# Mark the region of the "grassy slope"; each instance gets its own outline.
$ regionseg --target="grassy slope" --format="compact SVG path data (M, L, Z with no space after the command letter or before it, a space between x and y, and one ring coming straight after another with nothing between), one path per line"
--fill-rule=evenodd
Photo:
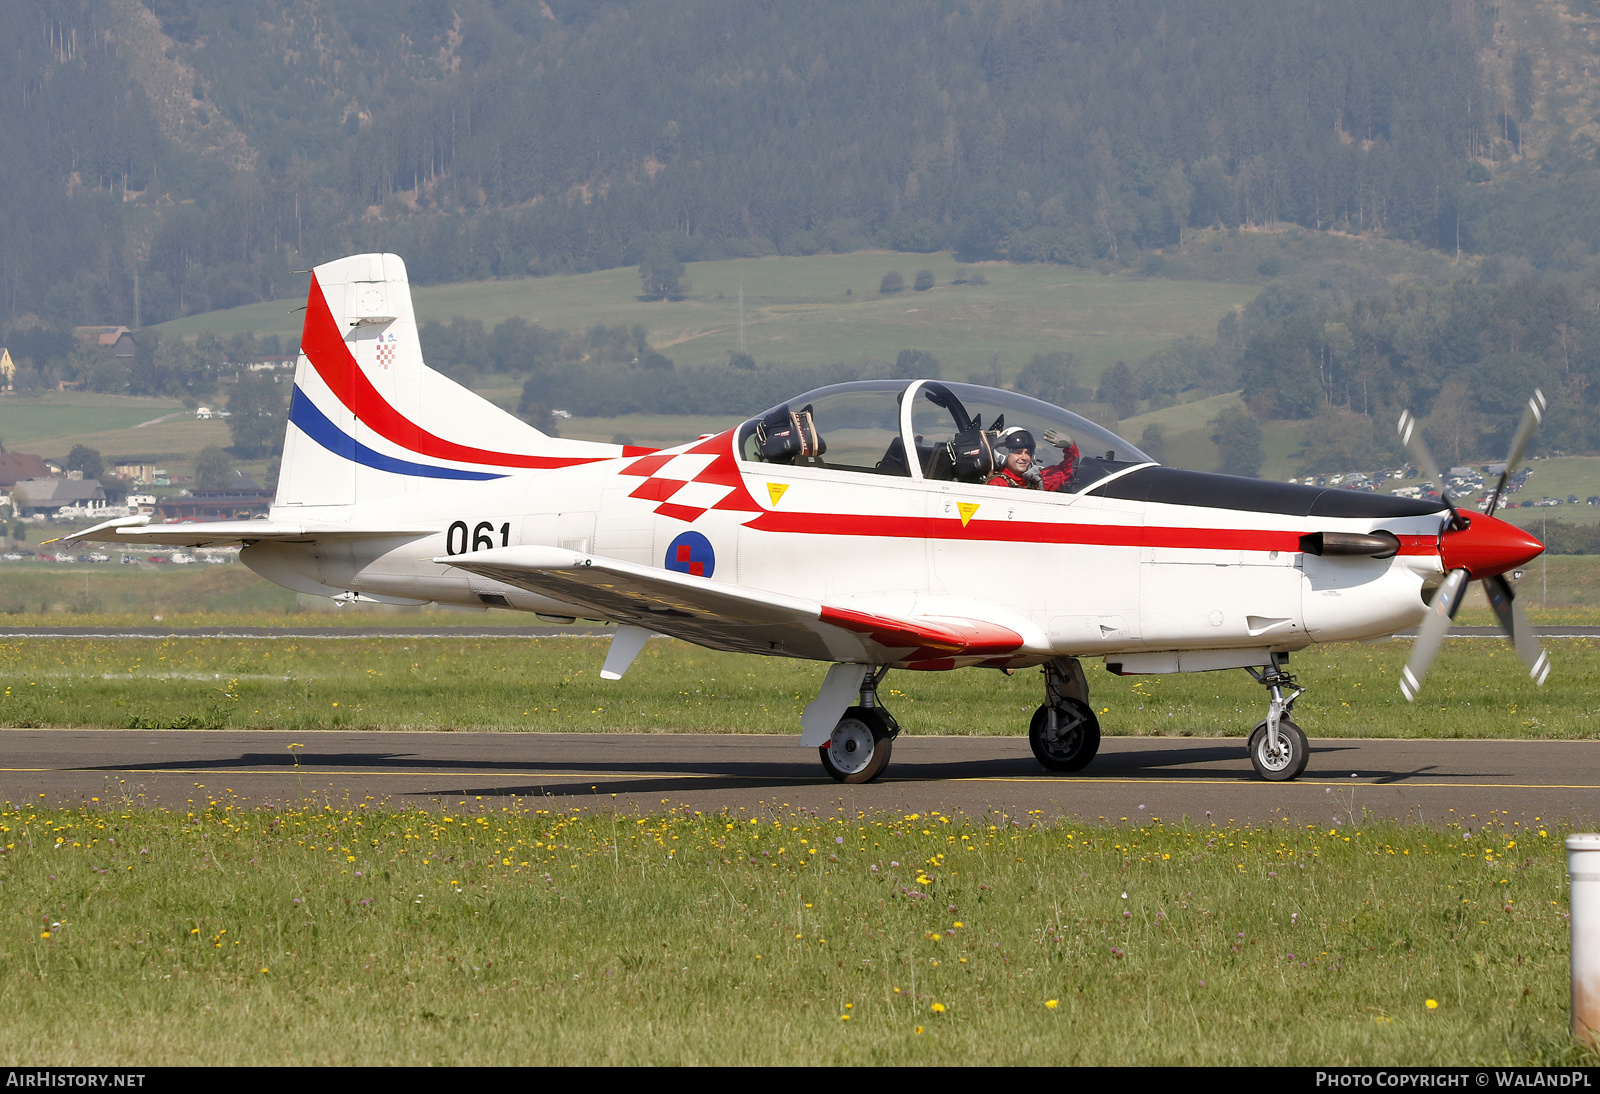
M32 396L0 396L0 438L11 451L32 452L58 461L65 458L74 445L84 444L101 452L108 465L129 456L172 458L173 468L191 465L193 454L208 445L228 446L232 441L225 421L198 421L178 400L62 392L53 392Z
M0 815L0 983L8 1001L0 1025L5 1065L344 1064L1167 1064L1172 1065L1595 1064L1567 1035L1567 918L1561 833L1506 825L1311 829L1150 823L1142 826L1043 824L1039 818L795 814L620 817L443 802L442 812L399 812L361 802L252 810L200 790L186 812L119 804L74 811L6 808Z
M1224 311L1250 301L1260 286L1213 280L1186 281L1110 276L1068 267L987 263L976 266L990 281L986 286L951 286L956 265L948 254L865 253L730 260L690 264L691 298L677 303L640 303L638 274L632 267L564 277L512 279L415 288L414 299L419 322L464 315L492 325L511 316L575 332L597 325L645 325L654 344L682 365L724 364L737 345L738 293L744 287L747 349L757 360L809 364L892 359L903 348L925 348L941 360L948 375L961 378L999 354L1002 370L1012 376L1033 354L1058 350L1077 353L1091 381L1116 358L1136 362L1178 336L1211 334ZM298 336L290 302L280 301L171 321L158 328L167 336L189 336L208 329L222 334L242 330ZM880 296L876 290L883 273L899 269L908 284L922 267L934 272L940 284L930 291Z

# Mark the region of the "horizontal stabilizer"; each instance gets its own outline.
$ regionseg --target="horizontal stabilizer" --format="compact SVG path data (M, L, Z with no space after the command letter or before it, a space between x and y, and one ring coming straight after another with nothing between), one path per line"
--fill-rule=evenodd
M967 618L904 618L825 605L819 602L559 548L523 546L438 557L434 561L585 608L595 617L640 626L712 647L864 663L907 663L956 657L986 657L1019 651L1025 642L1017 632L992 622Z
M325 524L263 520L244 520L167 524L148 524L148 517L131 517L112 520L60 538L63 543L86 542L120 543L132 546L213 547L268 541L311 543L320 541L394 537L421 537L434 534L438 529L359 528L346 524Z

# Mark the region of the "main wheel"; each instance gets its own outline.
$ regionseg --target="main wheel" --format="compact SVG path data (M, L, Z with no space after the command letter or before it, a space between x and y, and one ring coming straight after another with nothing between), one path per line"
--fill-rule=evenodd
M1032 717L1029 730L1029 742L1036 758L1047 769L1058 771L1079 771L1090 763L1098 751L1101 735L1097 717L1088 705L1076 698L1064 698L1056 711L1055 728L1051 731L1048 705L1039 706Z
M867 783L879 777L886 768L891 757L892 741L889 722L879 709L859 707L848 708L834 729L828 742L819 748L819 754L824 768L833 779L842 783Z
M1251 761L1258 775L1268 781L1288 781L1297 778L1305 769L1309 756L1309 748L1306 736L1297 724L1285 717L1279 719L1279 748L1274 750L1269 747L1267 724L1264 720L1256 726L1250 737L1248 748Z

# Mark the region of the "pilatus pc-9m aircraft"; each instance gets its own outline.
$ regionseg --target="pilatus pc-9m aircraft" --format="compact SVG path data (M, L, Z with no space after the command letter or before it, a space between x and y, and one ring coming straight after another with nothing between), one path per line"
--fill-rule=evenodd
M1266 715L1249 736L1249 759L1264 779L1291 780L1306 767L1307 740L1290 715L1301 690L1285 669L1291 653L1313 644L1379 638L1423 622L1404 686L1414 696L1469 580L1483 580L1515 645L1541 683L1548 666L1502 573L1542 552L1540 542L1489 514L1462 513L1452 505L1170 469L1086 418L1012 392L933 380L852 382L810 391L723 433L659 451L548 437L423 364L404 263L394 254L359 254L314 269L276 499L268 519L168 525L117 519L71 538L191 547L242 543L241 561L266 578L303 593L395 604L493 605L563 622L585 617L618 624L601 675L619 680L653 632L716 649L830 662L821 690L801 716L800 745L818 749L826 773L843 782L867 782L884 772L899 727L878 696L888 669L1043 668L1044 696L1027 729L1034 754L1048 770L1079 771L1094 758L1101 738L1081 660L1095 657L1119 675L1246 669L1269 691ZM1507 464L1518 461L1543 404L1536 394ZM1432 467L1409 417L1400 424L1423 466Z

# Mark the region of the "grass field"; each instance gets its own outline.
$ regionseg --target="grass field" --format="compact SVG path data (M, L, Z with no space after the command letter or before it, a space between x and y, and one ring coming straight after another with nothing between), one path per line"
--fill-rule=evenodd
M76 812L8 806L0 815L0 981L7 1003L0 1021L0 1057L7 1065L316 1064L1267 1064L1597 1064L1567 1036L1567 910L1561 832L1474 820L1471 829L1358 825L1340 829L1048 823L1048 817L835 814L788 811L638 817L445 803L441 812L399 812L368 802L253 810L213 788L177 812L112 799Z
M622 682L600 680L608 638L240 639L0 639L0 727L101 726L156 729L213 728L479 730L574 732L795 733L803 707L818 694L825 664L711 652L671 640L653 640ZM1311 689L1296 708L1296 719L1313 737L1600 738L1600 653L1591 639L1547 640L1554 670L1544 688L1535 687L1510 649L1496 640L1459 639L1449 643L1433 667L1421 702L1406 704L1397 685L1410 642L1318 647L1294 655L1291 667ZM1265 714L1265 692L1242 671L1131 678L1115 677L1089 662L1091 695L1106 735L1243 736ZM1020 735L1043 695L1040 673L965 670L945 673L892 672L879 692L908 734Z
M682 365L725 364L738 342L738 292L744 288L747 351L759 360L808 365L893 359L902 348L924 348L942 361L948 377L963 378L998 354L1002 371L1010 377L1036 353L1063 350L1078 354L1090 382L1117 358L1137 362L1177 337L1211 335L1224 312L1255 297L1260 284L1145 279L1050 265L979 264L988 285L952 286L957 265L949 254L864 253L742 259L689 264L693 294L681 303L641 302L639 276L633 267L562 277L512 279L414 288L418 322L464 316L492 325L511 316L576 333L603 324L647 327L653 345ZM175 320L157 327L166 336L191 336L207 329L222 334L245 330L298 337L300 300L267 303ZM923 267L936 274L935 289L882 296L876 291L882 275L898 269L908 284Z
M166 468L176 473L192 471L193 456L207 445L229 446L232 442L226 423L218 419L202 421L175 399L104 395L74 392L51 392L34 395L0 395L0 439L10 451L31 452L60 462L75 445L83 444L102 453L109 473L113 464L134 457L166 461Z

